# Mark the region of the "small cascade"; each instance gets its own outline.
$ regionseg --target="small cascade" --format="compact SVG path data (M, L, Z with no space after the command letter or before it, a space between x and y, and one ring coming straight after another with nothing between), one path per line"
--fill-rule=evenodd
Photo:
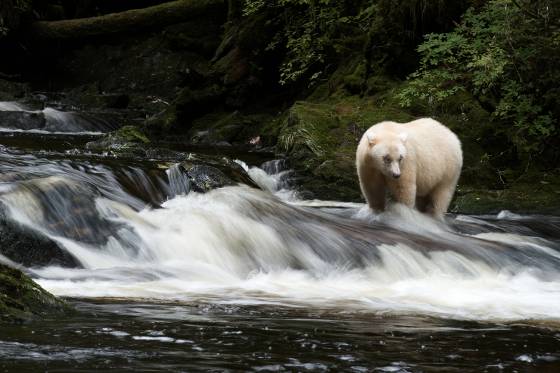
M174 197L183 195L187 195L192 189L191 183L188 177L184 173L180 164L173 164L166 172L169 182L169 191L168 193L169 197Z
M236 162L241 165L255 183L264 190L271 192L280 198L287 201L295 201L298 199L298 195L297 191L291 188L290 179L292 172L287 166L286 160L281 159L264 162L260 167L250 167L242 161L237 160Z
M51 107L47 107L42 110L30 110L26 107L16 102L0 102L0 129L7 131L29 131L51 133L98 133L105 132L116 129L116 126L104 119L102 116L70 111L62 111Z
M26 109L25 107L20 104L16 102L4 101L0 101L0 111L25 111Z
M116 129L116 127L105 120L100 118L75 112L66 112L57 110L53 108L47 107L42 111L45 118L45 125L44 130L48 132L68 132L72 133L89 132L105 132Z
M93 160L41 157L0 148L0 204L6 207L10 219L55 242L84 268L64 268L57 264L33 269L41 285L58 295L86 297L125 297L188 301L201 298L233 303L270 302L363 310L426 313L466 319L560 319L560 225L554 219L513 216L505 213L497 217L454 217L445 226L415 211L398 205L381 215L374 215L361 204L340 204L337 209L327 209L319 202L301 201L289 187L289 172L282 161L266 162L260 168L237 162L262 190L233 182L214 166L193 160L179 164Z

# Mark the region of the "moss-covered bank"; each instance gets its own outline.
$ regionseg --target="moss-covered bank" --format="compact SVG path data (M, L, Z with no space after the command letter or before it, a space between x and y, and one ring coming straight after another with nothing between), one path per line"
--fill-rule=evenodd
M361 201L355 168L355 149L362 134L370 126L383 120L408 121L428 113L420 109L402 110L392 98L394 88L372 96L361 97L341 93L324 97L310 96L310 101L298 101L282 116L277 144L277 150L287 155L298 176L298 184L316 198ZM459 213L494 213L505 210L523 213L541 213L560 214L560 169L540 168L538 164L524 168L495 166L492 157L483 148L485 129L489 124L488 114L470 96L464 95L460 101L448 103L446 110L432 115L455 131L463 141L464 167L455 198L449 210Z
M33 281L29 277L19 270L0 264L0 323L11 322L22 322L39 317L70 312L70 308L61 300L48 293Z
M326 2L319 7L297 1L227 1L228 8L211 0L222 10L211 16L170 20L148 27L72 42L61 36L62 42L31 43L24 53L6 54L6 71L30 80L7 85L0 82L0 98L10 100L29 96L28 89L63 91L52 99L69 107L117 112L122 119L123 129L101 141L89 145L92 149L141 156L161 140L198 145L242 146L247 149L276 151L277 157L287 157L298 178L296 182L312 198L361 201L354 164L354 152L361 134L371 125L383 120L404 121L427 116L440 120L460 136L463 146L465 163L453 210L464 212L491 212L506 209L522 212L554 212L560 210L558 169L512 151L511 138L496 128L496 97L461 90L433 101L411 100L406 108L401 107L403 90L410 88L409 74L418 69L421 53L417 48L429 33L446 33L456 28L467 8L479 12L483 2L466 0L457 2L377 1ZM83 12L65 10L60 17L39 8L34 21L57 21L53 25L83 23L72 18L94 17L85 23L107 19L92 7L84 7ZM450 78L447 85L453 87L457 83ZM44 3L57 6L58 2L49 0Z

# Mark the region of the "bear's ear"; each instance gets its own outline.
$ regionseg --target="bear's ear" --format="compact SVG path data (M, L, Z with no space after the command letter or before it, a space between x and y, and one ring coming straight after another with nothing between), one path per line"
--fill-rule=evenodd
M366 134L368 141L370 145L375 145L377 139L375 135L376 134L370 133L372 132L367 132Z
M406 132L403 132L399 134L399 138L404 144L407 141L408 135Z

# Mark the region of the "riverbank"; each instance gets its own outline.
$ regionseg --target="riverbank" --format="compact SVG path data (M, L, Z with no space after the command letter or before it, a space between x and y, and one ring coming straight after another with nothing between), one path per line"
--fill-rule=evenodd
M95 35L84 35L82 44L75 42L73 33L63 31L84 24L98 25L103 20L120 20L112 12L126 20L138 12L102 4L96 9L90 4L80 8L84 21L68 20L77 9L69 9L56 13L50 5L38 11L39 22L29 24L31 14L12 24L14 30L0 41L10 52L0 69L6 72L0 82L0 100L24 103L31 111L54 107L57 117L70 110L80 113L80 118L96 119L94 130L123 127L116 138L92 144L96 151L123 154L157 142L226 149L240 147L256 152L265 151L288 161L296 176L295 184L309 197L332 200L361 201L354 164L355 148L362 133L372 125L383 120L406 121L421 117L433 117L452 129L462 141L465 161L459 187L451 211L465 213L494 213L503 209L527 213L554 213L559 211L560 172L554 162L554 143L542 149L514 143L521 133L509 134L508 121L495 115L496 98L478 95L469 89L456 89L451 95L443 86L440 91L426 85L426 96L434 99L410 98L407 94L418 88L408 77L422 63L417 48L427 31L448 32L456 26L468 4L446 8L446 17L441 17L441 9L430 3L422 11L422 16L404 11L414 4L407 4L399 11L382 1L371 9L364 4L356 5L356 14L331 4L318 16L330 19L340 12L348 17L331 28L316 25L329 39L308 40L295 37L301 33L316 33L304 22L301 29L292 29L277 13L278 8L303 22L314 13L295 12L297 5L288 4L278 7L255 4L247 10L238 1L230 1L227 6L211 1L200 5L201 17L163 18L156 24L147 23L149 16L136 20L146 27L115 31L97 30ZM21 114L5 113L0 119L0 126L20 121L20 127L47 126L53 111ZM191 1L165 2L164 7L151 2L139 6L142 14L157 14L167 6L194 6ZM408 16L417 17L418 23L407 24ZM46 28L58 31L54 33L35 32ZM309 43L307 58L301 43ZM392 29L395 35L387 35L385 29ZM393 48L379 48L385 43Z
M49 316L58 316L71 311L70 307L63 301L53 296L42 288L21 271L0 263L0 323L19 323Z

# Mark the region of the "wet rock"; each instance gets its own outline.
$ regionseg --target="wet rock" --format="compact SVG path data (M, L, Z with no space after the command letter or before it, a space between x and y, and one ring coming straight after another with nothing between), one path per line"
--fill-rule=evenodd
M7 214L5 207L0 204L0 253L11 260L26 267L40 267L50 265L57 265L65 267L80 267L79 262L65 250L60 248L55 242L10 219Z
M206 165L182 163L182 165L191 183L193 190L197 192L207 192L213 189L219 188L230 185L235 185L234 181L229 178L220 170L214 167Z
M144 150L142 146L150 143L149 138L137 127L129 125L130 126L125 126L116 131L106 134L101 139L87 143L86 149L105 152L113 152L122 155L124 154L137 155L141 156L145 154Z
M110 237L116 235L121 226L113 223L98 214L95 201L100 194L89 185L72 180L57 176L51 176L21 182L3 197L7 204L26 208L22 212L31 221L33 225L55 236L59 236L83 243L95 245L104 245Z
M43 289L33 281L29 277L19 270L0 264L0 322L4 323L21 322L40 317L57 314L62 314L70 311L70 307L61 300L55 297Z
M185 175L190 185L189 189L198 192L204 193L214 189L237 184L242 184L257 188L259 188L240 165L224 157L218 157L206 156L200 157L191 154L187 156L188 160L181 162L175 170Z

